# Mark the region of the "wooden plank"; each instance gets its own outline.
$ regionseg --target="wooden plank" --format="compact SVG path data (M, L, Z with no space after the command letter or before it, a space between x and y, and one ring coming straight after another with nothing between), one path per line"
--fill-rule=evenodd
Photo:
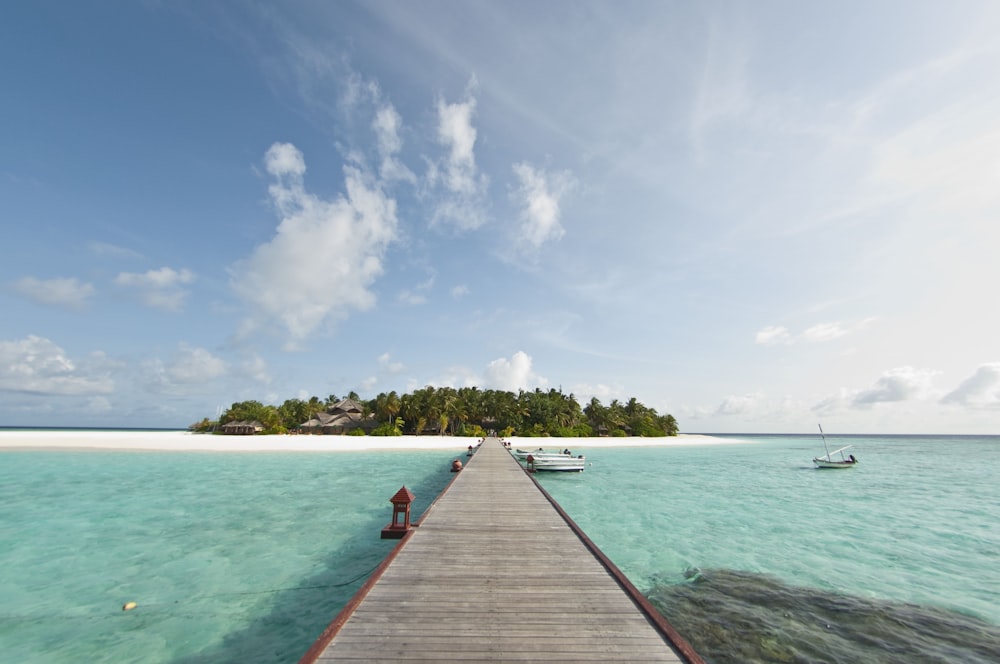
M301 662L487 662L510 661L563 662L702 662L686 643L671 632L624 578L555 505L496 439L487 439L415 528L403 538L381 568L307 654Z

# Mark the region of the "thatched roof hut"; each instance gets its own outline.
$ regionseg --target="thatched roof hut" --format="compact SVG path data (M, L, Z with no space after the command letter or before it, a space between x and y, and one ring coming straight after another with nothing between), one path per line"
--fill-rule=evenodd
M223 424L221 427L223 434L230 435L253 435L264 431L264 425L258 421L254 420L252 421L234 421Z

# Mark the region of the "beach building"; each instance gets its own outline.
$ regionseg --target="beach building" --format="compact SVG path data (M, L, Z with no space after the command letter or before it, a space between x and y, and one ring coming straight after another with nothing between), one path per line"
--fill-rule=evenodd
M226 423L221 426L222 433L228 435L252 435L260 433L264 430L264 425L258 421L254 420L252 421L235 421Z
M358 402L352 399L344 399L331 405L323 412L318 413L308 421L300 425L299 430L304 433L338 435L343 434L360 427L369 428L374 425L373 417L365 415L361 406Z

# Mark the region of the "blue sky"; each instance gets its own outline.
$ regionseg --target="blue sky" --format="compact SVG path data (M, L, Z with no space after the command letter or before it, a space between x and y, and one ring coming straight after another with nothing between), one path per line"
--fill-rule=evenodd
M705 2L52 2L41 0L0 6L0 214L4 251L0 271L0 426L186 426L235 401L405 391L429 385L572 391L581 402L632 398L676 417L683 432L812 432L820 421L830 433L1000 433L1000 260L1000 5L994 2Z

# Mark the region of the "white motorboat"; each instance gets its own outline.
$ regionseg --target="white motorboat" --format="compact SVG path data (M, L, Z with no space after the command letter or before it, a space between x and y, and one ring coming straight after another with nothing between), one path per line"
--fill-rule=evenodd
M557 454L546 454L537 456L533 454L529 454L525 459L528 471L558 471L579 472L584 470L586 461L584 455L576 456Z
M829 451L821 425L818 425L824 444L826 455L822 457L816 457L812 459L818 469L834 469L851 468L859 463L852 453L845 455L844 451L852 447L852 445L848 445L832 452ZM833 455L840 455L839 459L835 459Z

